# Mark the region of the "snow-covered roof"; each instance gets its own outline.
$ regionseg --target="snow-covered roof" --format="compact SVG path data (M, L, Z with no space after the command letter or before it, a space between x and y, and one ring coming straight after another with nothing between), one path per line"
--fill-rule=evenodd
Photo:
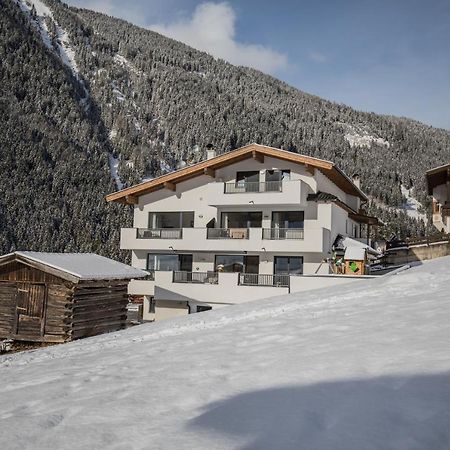
M366 253L366 249L365 248L357 247L351 247L351 246L346 248L344 255L344 259L347 260L354 260L361 261L365 260Z
M81 280L123 279L141 278L147 276L147 272L99 255L92 253L54 253L27 251L16 251L16 252L0 257L0 263L10 260L14 256L20 260L27 260L41 264L60 272L69 274Z

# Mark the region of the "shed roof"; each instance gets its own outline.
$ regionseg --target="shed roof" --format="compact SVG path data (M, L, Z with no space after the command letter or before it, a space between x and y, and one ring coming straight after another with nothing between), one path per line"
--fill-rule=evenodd
M364 261L366 256L366 250L365 248L355 247L347 247L345 251L344 258L346 260L351 260Z
M110 194L106 196L107 201L114 201L129 204L136 204L138 197L162 188L167 187L174 190L176 184L201 175L211 173L215 170L235 163L248 158L263 160L264 156L276 158L283 160L305 165L310 168L314 168L319 170L341 189L347 193L359 197L364 201L368 200L367 196L353 182L347 175L332 162L271 147L254 143L249 145L227 152L215 157L164 175L153 179Z
M0 257L0 266L13 261L21 262L42 270L46 272L46 269L53 274L60 277L71 281L82 280L104 280L142 278L147 276L147 272L99 255L92 253L56 253L25 251L17 251Z

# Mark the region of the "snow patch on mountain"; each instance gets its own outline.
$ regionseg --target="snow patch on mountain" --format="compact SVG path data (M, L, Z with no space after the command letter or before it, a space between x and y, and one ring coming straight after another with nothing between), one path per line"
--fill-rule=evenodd
M136 75L140 76L145 75L142 71L136 68L136 66L123 56L119 54L115 54L117 55L114 55L114 59L118 64L123 66L127 68L133 73Z
M120 160L119 158L115 158L110 152L108 155L109 160L110 172L115 181L118 190L119 190L123 189L124 185L124 184L121 180L118 173L118 169Z
M71 46L69 36L66 30L61 27L55 19L51 10L45 3L40 0L17 0L17 3L21 9L28 17L32 25L39 33L45 46L58 55L63 64L69 68L74 76L79 82L84 92L84 96L81 100L82 105L87 109L88 105L89 95L88 91L80 75L80 72L75 59L75 52ZM53 41L47 21L52 21L56 35ZM34 6L35 16L33 11Z
M380 137L374 136L363 126L357 126L353 125L343 124L347 131L344 135L344 137L349 143L352 148L357 146L370 148L374 144L382 146L389 148L391 144L386 140Z

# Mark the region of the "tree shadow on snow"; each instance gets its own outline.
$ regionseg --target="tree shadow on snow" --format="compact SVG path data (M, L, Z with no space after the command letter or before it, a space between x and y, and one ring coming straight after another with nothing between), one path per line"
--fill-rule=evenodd
M396 376L322 383L305 386L294 386L249 392L208 405L204 412L190 422L189 427L200 428L208 432L215 432L247 443L239 448L264 450L281 449L329 450L396 449L450 449L450 373L418 376Z

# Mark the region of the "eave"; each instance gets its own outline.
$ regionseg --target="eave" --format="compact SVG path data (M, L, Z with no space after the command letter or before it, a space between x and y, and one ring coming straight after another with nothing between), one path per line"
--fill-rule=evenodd
M141 196L164 188L168 189L175 190L177 184L195 177L205 175L214 176L214 171L221 168L246 159L252 158L259 162L263 162L265 156L304 165L310 174L315 169L319 170L335 184L345 192L351 195L358 196L362 201L367 201L366 195L351 181L349 177L336 166L332 162L294 153L287 151L257 144L251 144L240 148L201 162L119 191L105 196L108 203L113 201L131 205L137 203L137 199Z

